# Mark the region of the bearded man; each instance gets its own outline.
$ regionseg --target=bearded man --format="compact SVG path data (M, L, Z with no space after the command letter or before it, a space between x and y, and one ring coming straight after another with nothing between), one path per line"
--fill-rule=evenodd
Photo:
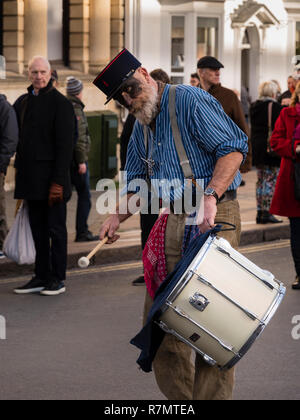
M224 112L220 104L209 94L198 88L181 85L176 88L175 111L184 149L195 179L202 180L204 188L204 215L199 222L200 232L207 232L220 220L232 223L237 226L237 231L221 233L234 246L238 246L241 227L239 205L236 199L236 191L241 181L239 168L248 151L246 136ZM172 129L169 108L169 102L171 86L155 81L137 59L125 49L103 70L94 82L99 89L108 96L107 101L114 99L126 107L138 120L136 124L129 144L126 169L128 185L135 179L150 180L154 190L159 197L167 201L166 194L170 192L163 186L178 178L184 187L185 170L183 165L188 162L180 162ZM156 380L161 391L170 400L217 400L231 399L234 385L234 368L227 372L222 372L209 366L197 354L195 366L191 361L191 348L167 333L153 363ZM174 214L174 200L178 200L178 191L171 191L170 201L171 212L168 217L166 228L162 237L163 245L168 273L172 272L182 257L182 247L186 229L187 214ZM108 236L110 244L118 239L117 231L121 223L132 214L121 214L118 207L116 214L111 215L101 227L100 238ZM153 302L148 292L144 308L147 316ZM134 193L129 187L126 200L129 201ZM144 141L148 136L148 143Z

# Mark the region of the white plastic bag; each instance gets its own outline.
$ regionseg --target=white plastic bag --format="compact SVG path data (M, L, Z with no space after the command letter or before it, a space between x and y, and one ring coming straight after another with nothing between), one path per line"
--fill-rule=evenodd
M3 250L4 254L19 265L30 265L35 263L36 253L34 242L30 225L29 220L28 208L25 201L19 209L14 222L4 243Z

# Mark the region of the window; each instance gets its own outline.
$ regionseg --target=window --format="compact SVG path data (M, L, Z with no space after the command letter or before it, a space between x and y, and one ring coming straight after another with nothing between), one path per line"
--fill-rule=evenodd
M171 73L172 73L171 78L174 83L183 83L184 78L185 64L185 16L172 16L172 33L171 46L172 50L171 54L172 58Z
M218 46L219 26L219 22L217 18L207 18L199 17L197 24L197 60L207 55L211 56L218 57Z
M300 22L297 22L296 25L296 55L300 55Z

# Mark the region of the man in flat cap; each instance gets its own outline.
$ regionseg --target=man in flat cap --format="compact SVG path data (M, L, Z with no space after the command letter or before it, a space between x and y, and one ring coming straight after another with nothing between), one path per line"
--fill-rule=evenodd
M246 135L249 136L249 130L242 107L241 103L235 92L222 86L220 81L221 73L221 69L224 69L224 65L214 57L209 56L205 56L198 61L198 72L200 79L200 87L216 98L221 104L225 112ZM252 166L252 161L251 152L250 149L246 161L242 168L242 172L247 172L251 170Z
M107 95L108 100L114 99L123 104L137 119L128 149L128 156L126 165L128 188L126 199L129 203L135 191L131 184L135 180L147 180L151 182L153 191L161 198L167 201L166 195L170 193L170 214L162 216L154 226L146 247L153 257L158 254L158 264L153 267L153 276L158 286L164 279L164 263L167 273L171 273L182 257L183 242L190 226L186 226L188 216L184 212L175 215L174 202L182 197L182 189L168 190L165 186L175 180L180 180L181 187L186 188L185 180L190 172L190 178L201 180L204 191L204 215L199 220L199 232L207 232L219 221L229 221L237 226L236 232L222 232L222 236L226 237L234 246L238 246L240 231L240 218L239 205L232 192L236 190L241 181L239 168L248 151L247 137L224 112L219 103L210 95L198 88L182 85L175 87L154 80L146 69L127 50L123 50L101 73L94 83ZM159 388L169 400L195 400L231 399L234 385L234 370L223 372L209 366L197 354L195 366L191 361L192 349L172 335L166 334L153 362L154 371ZM131 216L130 210L124 215L119 209L105 221L100 230L100 239L108 236L110 244L118 239L117 231L121 223ZM175 139L174 124L175 120L179 131L180 142L184 150L179 151ZM150 292L146 295L145 312L146 318L153 303ZM182 158L182 154L186 154L186 160ZM146 281L148 290L150 283Z

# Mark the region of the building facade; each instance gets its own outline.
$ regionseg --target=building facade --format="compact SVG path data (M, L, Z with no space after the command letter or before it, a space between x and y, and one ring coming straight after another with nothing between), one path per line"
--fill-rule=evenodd
M67 66L85 73L97 71L124 43L124 0L1 0L1 20L0 53L6 58L7 70L22 74L29 60L35 55L44 55L54 64Z
M233 89L240 90L242 85L249 89L253 99L257 96L257 89L262 80L277 79L285 90L287 77L292 71L292 59L296 54L300 55L300 1L275 0L76 0L0 0L0 54L5 58L7 74L6 81L0 81L1 89L7 91L10 100L14 100L20 90L24 88L24 76L28 62L34 55L42 55L48 57L54 67L65 76L75 72L79 73L90 90L91 76L100 71L107 62L125 46L131 50L149 70L160 67L169 73L175 83L188 83L190 74L195 71L197 60L204 55L214 55L226 65L223 74L223 84ZM101 97L93 98L95 91L91 90L87 95L87 109L98 109L104 105Z
M6 77L0 81L0 90L7 94L8 99L12 102L23 92L27 85L26 74L28 63L33 56L40 55L47 57L51 63L53 68L57 69L62 82L59 88L64 89L64 81L67 76L74 75L81 78L86 86L85 97L88 109L92 110L104 108L104 98L100 95L94 95L96 91L91 84L94 75L101 70L111 57L124 47L125 5L125 0L0 0L0 55L4 57L6 66Z
M204 1L174 0L127 0L125 6L125 23L126 45L137 55L146 67L151 68L159 66L165 69L176 83L188 83L191 73L195 71L198 59L205 55L214 55L225 65L222 76L222 81L225 86L240 91L242 86L248 88L253 99L257 97L259 84L264 81L272 79L278 80L284 90L286 89L286 79L293 71L292 59L296 54L300 55L300 1L268 0L208 0Z
M105 98L92 84L95 75L125 46L136 55L147 69L162 68L170 74L174 83L189 83L190 74L195 72L198 59L205 55L214 55L226 66L222 73L223 86L240 91L242 86L247 87L253 100L257 99L259 83L268 80L277 80L285 91L287 78L293 71L292 58L300 54L300 0L103 0L0 0L0 92L5 94L12 104L24 92L28 84L26 73L29 60L36 55L46 56L58 71L60 82L60 89L64 94L66 76L74 75L84 82L84 101L88 111L105 109ZM124 117L122 109L116 109L112 101L107 107Z

